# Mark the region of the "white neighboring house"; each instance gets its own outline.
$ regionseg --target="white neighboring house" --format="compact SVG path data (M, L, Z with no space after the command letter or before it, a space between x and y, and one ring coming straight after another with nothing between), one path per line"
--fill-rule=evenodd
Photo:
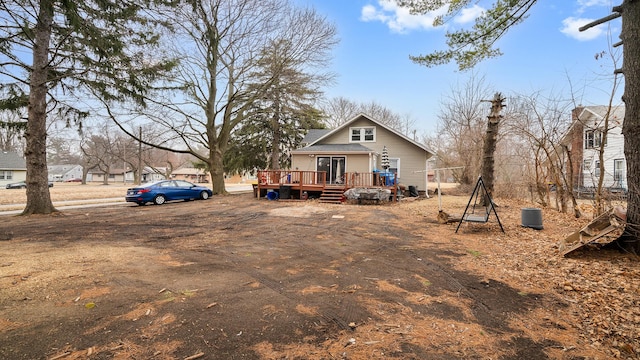
M166 179L165 173L166 169L165 167L152 168L148 166L145 166L141 174L141 183L153 182ZM135 181L135 176L134 171L128 170L125 175L125 181L132 183Z
M73 179L82 179L83 171L83 167L80 165L69 164L67 165L52 165L48 166L48 180L57 182L70 180Z
M11 152L0 151L0 186L4 187L7 184L15 182L24 181L26 178L26 162L24 158L17 153Z
M571 126L564 138L563 143L570 145L574 167L574 182L576 186L590 188L597 187L600 174L600 167L599 150L603 140L604 121L609 106L587 106L574 109L574 118ZM609 116L608 133L605 141L603 157L604 167L603 188L628 189L627 179L626 162L624 154L624 138L622 131L625 110L624 104L611 108Z

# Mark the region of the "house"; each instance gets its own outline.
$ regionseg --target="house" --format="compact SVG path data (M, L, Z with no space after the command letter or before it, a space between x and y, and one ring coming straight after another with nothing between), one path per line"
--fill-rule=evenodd
M172 171L171 175L172 179L180 180L184 180L197 183L206 183L210 182L210 174L206 172L202 169L193 168L189 168L185 167L186 168L180 168Z
M163 180L166 178L165 174L166 168L164 167L153 168L145 165L141 174L141 183L153 182L156 181ZM125 181L131 183L135 182L135 173L131 170L127 170L125 177Z
M397 182L409 186L415 186L417 191L425 191L427 187L427 160L433 156L432 152L424 146L382 123L363 114L359 114L339 127L331 130L311 130L303 140L304 147L291 151L291 168L297 170L324 172L328 184L345 184L345 173L392 173ZM382 167L388 164L387 168Z
M80 165L76 165L71 164L67 165L52 165L48 166L48 177L49 181L65 181L73 179L82 179L83 173L83 167Z
M574 187L591 188L597 187L600 174L600 165L599 150L602 143L605 118L609 109L609 106L586 106L574 109L572 116L572 123L563 137L562 142L571 151L572 175ZM604 167L603 188L628 189L626 169L626 162L624 154L624 138L622 131L625 110L624 105L610 108L607 136L605 140L603 157Z
M26 160L16 152L0 151L0 187L3 187L7 184L26 180Z
M109 174L105 174L105 172L97 168L89 171L87 175L87 181L105 183L126 183L125 172L123 169L110 169ZM105 181L105 177L108 179Z

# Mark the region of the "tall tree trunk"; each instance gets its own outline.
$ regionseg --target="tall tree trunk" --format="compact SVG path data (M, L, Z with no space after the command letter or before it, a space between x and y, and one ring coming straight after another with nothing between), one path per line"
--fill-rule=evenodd
M566 154L567 163L568 171L568 175L563 177L563 186L566 186L567 190L567 193L570 198L574 212L574 216L577 218L581 218L581 213L573 190L574 182L574 168L572 156L573 156L571 151L568 146L564 145L563 144L563 148Z
M279 99L276 98L274 101L274 112L272 120L271 118L272 146L270 166L271 170L276 170L281 168L280 163L280 146L281 138L280 119L281 115Z
M497 139L499 124L501 116L500 113L504 105L503 103L504 99L500 93L496 93L492 102L491 111L488 117L488 121L483 150L483 160L481 173L484 184L490 196L493 194L494 186L494 155L496 148ZM484 205L489 206L487 199L485 199Z
M216 147L212 147L209 152L209 169L212 180L212 190L214 195L226 194L224 178L223 156L222 152Z
M640 1L625 0L622 5L622 26L621 37L623 41L623 67L625 79L625 88L623 98L625 105L625 115L623 127L624 143L624 150L627 166L628 199L627 204L627 225L623 238L631 242L636 253L640 253L640 147L640 20Z
M609 104L604 119L604 121L600 135L600 143L598 149L598 180L596 189L595 200L596 215L604 214L605 208L605 200L603 190L604 186L605 168L605 160L604 156L605 150L605 146L607 141L609 129L609 120L611 109L611 104Z
M27 129L25 133L26 145L25 152L27 167L27 187L26 191L27 201L23 214L49 214L57 211L52 204L48 184L48 173L46 155L46 140L47 136L46 121L47 94L48 90L47 79L49 68L49 45L52 31L53 13L53 0L41 0L40 5L37 24L35 28L35 42L33 48L33 61L30 81Z

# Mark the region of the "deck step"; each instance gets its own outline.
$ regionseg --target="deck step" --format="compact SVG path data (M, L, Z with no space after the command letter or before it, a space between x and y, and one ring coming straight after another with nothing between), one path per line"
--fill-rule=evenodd
M318 202L323 203L328 203L339 204L343 202L344 196L344 188L340 186L327 186L323 191Z

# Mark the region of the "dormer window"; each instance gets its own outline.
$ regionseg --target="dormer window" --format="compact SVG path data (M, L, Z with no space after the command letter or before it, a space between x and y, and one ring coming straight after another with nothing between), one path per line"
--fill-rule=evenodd
M375 142L375 127L361 127L355 128L350 128L350 142Z

